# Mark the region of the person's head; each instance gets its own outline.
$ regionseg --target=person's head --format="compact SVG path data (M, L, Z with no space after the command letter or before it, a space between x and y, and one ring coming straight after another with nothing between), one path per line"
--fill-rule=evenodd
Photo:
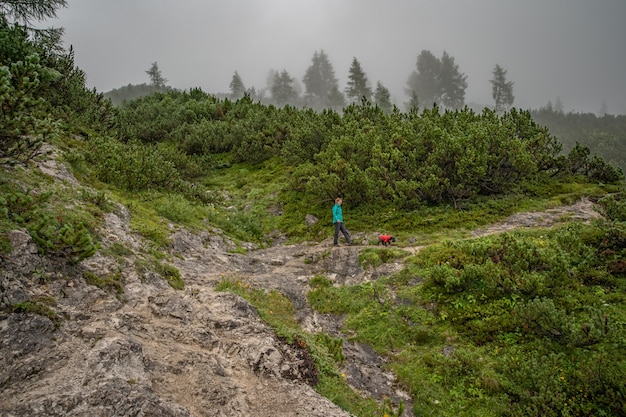
M342 198L338 197L335 199L335 203L341 205L342 203Z

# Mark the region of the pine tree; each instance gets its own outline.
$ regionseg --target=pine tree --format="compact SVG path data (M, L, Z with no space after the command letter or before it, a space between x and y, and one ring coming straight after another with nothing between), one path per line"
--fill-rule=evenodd
M349 71L348 82L345 91L348 100L352 102L358 102L363 98L371 100L372 93L371 89L368 85L368 79L359 62L356 57L354 57Z
M409 101L405 104L407 111L417 111L419 108L419 103L420 105L419 98L416 91L410 91L409 96Z
M330 107L335 108L342 106L345 100L342 94L339 90L338 81L335 75L333 67L325 53L322 49L319 53L316 51L313 56L312 63L308 68L303 79L305 87L305 99L308 105L319 110Z
M428 108L433 103L440 104L441 96L440 74L441 72L441 61L437 58L428 50L423 50L417 58L416 70L411 73L407 82L407 87L406 92L411 98L414 93L418 96L423 104Z
M168 80L163 77L157 62L152 62L150 69L146 71L150 78L151 83L154 87L161 88L165 87Z
M7 22L20 22L28 26L33 19L39 21L56 17L57 10L67 6L67 0L4 0L0 2L0 20Z
M495 111L499 113L504 111L511 107L514 101L513 90L513 82L507 81L506 76L507 71L505 70L497 64L496 65L493 71L493 79L489 80L492 85L492 97L495 103Z
M465 92L467 87L466 76L459 71L458 65L455 64L454 58L444 51L441 60L437 58L429 50L423 50L418 57L417 61L416 70L411 73L407 82L406 94L410 96L411 102L415 93L427 108L432 104L455 109L464 106Z
M450 56L444 51L442 56L439 80L441 92L441 96L440 103L447 108L455 109L459 109L464 106L465 92L467 85L466 76L459 72L458 65L454 63L454 58Z
M232 78L230 85L229 85L231 93L231 99L237 99L243 97L246 92L245 86L242 80L237 71L235 71Z
M274 77L270 89L274 103L279 106L283 106L286 104L294 104L297 97L296 91L294 88L295 79L291 77L287 71L283 69L280 73L274 71Z
M378 80L376 89L374 95L374 100L375 104L379 107L386 113L390 113L393 107L391 102L391 98L389 90Z

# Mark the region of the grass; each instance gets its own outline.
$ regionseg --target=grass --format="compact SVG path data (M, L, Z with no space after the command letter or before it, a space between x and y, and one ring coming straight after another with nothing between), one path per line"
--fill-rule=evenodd
M107 275L108 276L100 276L86 270L83 274L85 281L89 284L97 287L105 291L114 293L117 297L124 293L124 288L121 276L119 273Z
M171 287L176 290L183 290L185 287L185 283L178 269L174 266L165 262L161 262L160 259L166 258L163 254L157 251L154 251L146 257L143 257L135 259L135 268L140 275L150 271L152 271L159 275L166 280Z
M49 302L46 300L39 301L38 299L33 301L28 301L17 303L12 306L12 312L17 313L30 313L46 317L52 321L57 327L63 319L51 308Z

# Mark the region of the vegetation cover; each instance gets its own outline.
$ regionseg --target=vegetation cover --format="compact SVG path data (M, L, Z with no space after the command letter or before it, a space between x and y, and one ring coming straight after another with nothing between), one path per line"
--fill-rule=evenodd
M161 250L167 244L172 222L194 229L218 227L236 240L269 244L272 230L279 229L295 240L320 239L328 234L330 202L340 194L355 228L367 232L390 226L399 238L417 234L436 244L406 259L404 271L368 283L349 287L332 287L321 277L313 281L309 301L319 311L345 315L347 330L391 359L390 365L413 398L415 415L626 415L626 359L624 355L626 235L623 172L579 143L563 154L561 142L529 112L513 108L505 112L442 109L437 106L407 112L385 111L365 100L339 110L285 107L255 103L248 95L238 100L220 99L200 90L159 92L113 107L109 100L85 86L85 74L73 64L73 51L62 51L60 39L43 41L25 26L7 21L4 12L0 23L0 252L11 251L10 231L26 229L43 253L74 265L99 250L98 224L118 201L130 209L133 229L154 243L153 258L140 265L161 274L176 289L184 288L184 277L164 262ZM602 202L608 219L589 225L567 225L551 230L534 230L472 240L453 239L455 231L483 225L529 205L543 206L577 198L588 194ZM342 384L335 365L343 359L338 339L301 334L294 323L272 322L282 336L307 343L321 373L317 389L329 396L341 385L341 398L332 398L343 407L367 415L391 413L388 408L365 404ZM45 158L50 144L60 151L76 177L99 193L65 187L30 168L38 159ZM291 310L278 293L263 294L234 281L222 283L222 288L236 291L265 307L279 301L286 318ZM87 277L88 281L121 295L123 284L117 277ZM372 265L405 255L401 253L365 251L362 262ZM39 302L14 306L14 312L46 311ZM305 213L323 219L313 226L304 226Z

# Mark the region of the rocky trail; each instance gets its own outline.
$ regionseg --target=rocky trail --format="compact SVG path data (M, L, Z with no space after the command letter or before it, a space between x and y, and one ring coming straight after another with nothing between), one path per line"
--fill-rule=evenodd
M219 416L224 417L349 416L310 386L316 373L304 348L278 340L247 301L235 295L216 291L214 286L225 277L236 277L256 288L278 290L293 301L301 327L310 332L322 331L344 339L345 364L341 370L351 387L377 399L389 398L396 403L402 399L407 405L404 416L411 416L410 398L397 385L393 374L385 369L385 361L370 348L350 341L341 332L341 318L316 313L307 304L306 295L311 277L321 273L337 284L351 285L373 279L371 272L359 266L358 257L361 245L333 248L330 238L316 244L280 245L261 250L250 249L246 255L230 252L235 246L217 230L194 234L182 229L173 233L170 256L185 282L185 290L174 291L160 275L136 267L136 261L146 250L146 243L130 231L128 211L122 208L116 213L108 213L102 232L105 248L117 243L132 249L132 254L115 257L100 252L75 267L62 266L40 256L29 234L15 230L10 236L14 250L8 257L0 258L0 364L0 416ZM589 200L582 200L573 205L539 213L519 213L498 224L473 232L476 237L521 227L547 227L567 217L585 221L600 217ZM124 283L124 294L119 297L85 282L85 271L101 276L120 274ZM46 301L61 321L38 314L9 313L11 306L33 300ZM376 274L389 274L403 267L400 261L378 268ZM370 236L354 233L355 242L366 242ZM401 248L416 254L420 246Z

